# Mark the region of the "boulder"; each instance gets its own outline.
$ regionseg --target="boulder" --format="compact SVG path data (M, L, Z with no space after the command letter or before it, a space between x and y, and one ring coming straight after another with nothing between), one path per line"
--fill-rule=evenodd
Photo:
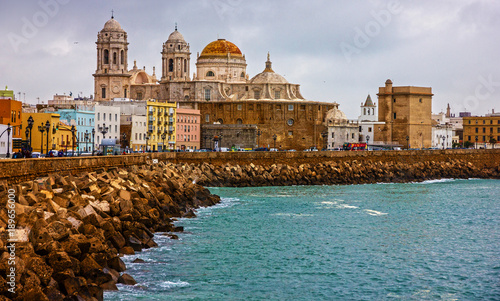
M121 283L127 285L133 285L137 284L137 283L133 277L126 273L125 273L121 275L118 280L118 283Z

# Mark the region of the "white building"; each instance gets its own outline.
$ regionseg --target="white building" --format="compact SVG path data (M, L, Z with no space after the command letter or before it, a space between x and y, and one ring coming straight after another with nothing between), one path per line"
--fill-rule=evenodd
M342 148L344 143L359 143L359 125L357 121L352 121L348 120L344 112L338 109L338 104L336 104L336 107L328 111L326 117L326 124L328 131L328 139L327 137L328 144L327 149L331 150L337 148Z
M115 106L113 102L96 102L95 109L95 140L96 148L98 148L100 143L101 143L102 139L116 139L118 143L120 136L120 115L121 111L119 106Z
M375 103L373 103L370 95L369 94L364 104L362 102L360 107L361 109L361 114L358 118L359 128L359 142L363 143L367 143L374 142L374 129L384 124L384 122L378 122L378 111Z
M134 151L141 151L145 150L146 144L147 120L147 101L133 100L126 98L116 98L112 100L114 106L120 108L121 116L121 122L122 132L126 132L127 147L128 146ZM122 130L126 128L128 130Z
M8 136L6 131L8 126L3 124L0 124L0 157L5 158L8 150L9 154L10 154L10 158L12 158L12 130Z
M449 104L446 113L441 112L437 114L432 114L432 147L441 149L452 148L453 142L458 140L458 137L455 137L455 126L459 126L462 124L458 122L451 124L451 118Z

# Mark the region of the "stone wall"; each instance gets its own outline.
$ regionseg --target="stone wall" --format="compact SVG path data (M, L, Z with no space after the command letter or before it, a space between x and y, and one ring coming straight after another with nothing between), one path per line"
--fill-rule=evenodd
M500 164L500 149L492 150L435 150L413 151L374 151L352 152L234 152L214 152L204 153L200 152L188 153L154 153L119 156L62 158L20 159L0 160L0 180L6 180L10 182L19 182L29 180L52 173L91 171L103 168L116 167L122 167L145 164L154 159L161 161L173 163L183 163L199 165L206 163L216 166L221 166L226 164L243 166L252 163L256 165L268 166L274 164L284 164L292 166L303 164L316 164L328 162L351 162L355 160L359 163L379 162L384 163L403 163L412 164L422 162L450 162L454 160L461 160L472 164L478 168L497 168Z

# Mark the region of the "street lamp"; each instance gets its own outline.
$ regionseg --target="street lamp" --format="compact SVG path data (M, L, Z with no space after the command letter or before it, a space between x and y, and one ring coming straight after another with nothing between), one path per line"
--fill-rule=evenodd
M28 119L28 125L27 129L29 129L29 148L30 148L29 150L31 151L31 141L32 137L31 132L33 127L34 121L32 116L31 115Z
M8 123L7 132L7 149L6 158L9 158L10 156L10 134L11 130L10 123Z
M45 131L45 126L44 128L43 121L41 126L38 126L38 129L41 133L41 147L40 154L43 154L43 134Z
M87 129L84 135L85 145L85 152L88 152L88 144L87 144L90 137L89 138L90 134Z
M274 145L275 150L276 148L276 143L277 135L275 134L273 135Z
M74 125L73 124L70 131L72 132L72 156L74 156L75 139L75 135L76 129Z
M47 158L49 155L49 134L50 126L50 122L47 120L45 124L45 129L47 133L46 143L47 151Z
M260 145L260 136L262 135L262 131L261 130L257 130L257 133L256 133L258 140L257 147L261 146Z
M367 147L367 151L368 149L368 148L370 137L369 135L366 135Z
M92 128L92 155L94 155L95 144L93 143L95 143L94 138L95 140L95 128Z
M126 144L127 140L126 141L127 136L126 133L124 133L122 134L123 144L123 148L126 149L127 149L127 142Z
M163 132L161 135L162 141L163 139L162 152L166 151L165 150L165 146L166 132Z
M407 149L409 149L409 141L410 137L408 136L406 136L407 145Z

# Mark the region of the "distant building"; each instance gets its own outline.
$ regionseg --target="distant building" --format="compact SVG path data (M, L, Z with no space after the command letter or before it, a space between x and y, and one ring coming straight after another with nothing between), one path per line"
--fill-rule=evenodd
M62 148L66 146L66 144L71 143L72 139L71 134L63 134L59 131L60 119L60 115L56 113L32 113L32 114L23 114L22 124L24 129L28 127L28 119L31 115L33 119L33 125L30 136L31 136L31 146L33 152L40 152L46 154L50 150L54 150ZM48 132L46 127L47 121L49 125Z
M378 95L379 115L379 121L386 124L382 126L378 126L375 132L375 140L384 142L388 144L397 144L411 148L427 148L432 146L432 120L431 116L432 112L432 88L407 86L395 87L390 79L385 82L385 87L380 87Z
M112 102L96 102L94 109L95 115L94 120L95 138L94 142L95 144L95 148L98 149L103 139L114 139L119 143L120 135L120 118L121 110L119 106L114 106Z
M94 129L95 115L94 106L83 106L77 105L72 109L58 109L56 113L60 114L60 120L66 124L70 126L75 126L76 131L75 135L77 150L80 152L93 152L92 141L92 129Z
M94 105L94 101L92 97L90 98L82 98L84 97L73 98L72 96L64 95L59 95L57 94L53 96L53 100L48 100L48 106L51 107L63 109L69 109L74 108L77 106L85 106L89 107Z
M199 110L184 108L177 108L176 143L176 148L179 150L196 150L200 148L201 132L201 124L200 120L201 118Z
M464 142L468 142L473 144L477 148L490 148L494 147L500 140L500 116L476 116L472 117L463 117Z
M23 139L25 135L21 125L22 123L22 102L15 100L13 91L8 89L7 85L4 90L0 90L0 124L10 124L11 128L11 135L13 140L18 142ZM14 152L20 150L20 148L14 148Z
M359 142L366 143L375 143L374 137L375 139L374 131L377 127L381 126L385 123L378 121L378 112L376 104L372 100L369 94L365 102L361 104L361 114L358 118L359 130Z
M334 108L328 111L326 115L327 137L327 149L342 148L344 143L358 143L360 139L359 134L359 125L357 121L352 121L348 120L344 112L338 109L338 104Z
M151 100L147 102L147 115L148 127L147 146L148 150L156 151L167 150L176 150L176 130L175 126L176 118L176 104L152 100Z

